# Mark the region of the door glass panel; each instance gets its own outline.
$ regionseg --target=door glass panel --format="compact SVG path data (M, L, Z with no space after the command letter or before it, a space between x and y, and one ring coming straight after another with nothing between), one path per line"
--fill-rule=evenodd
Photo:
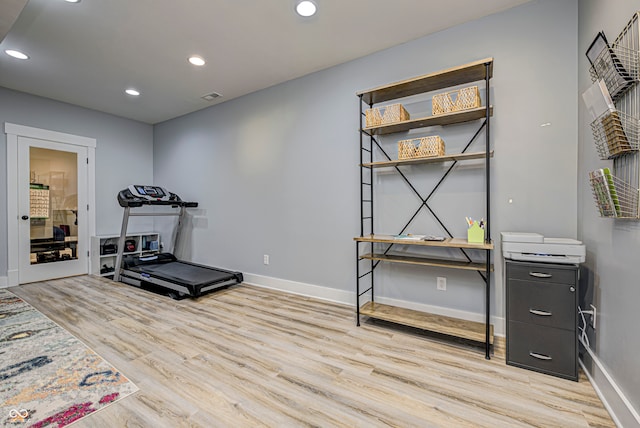
M47 149L35 147L30 147L29 155L30 173L30 264L36 264L58 262L77 259L78 227L77 207L78 181L78 164L77 153Z

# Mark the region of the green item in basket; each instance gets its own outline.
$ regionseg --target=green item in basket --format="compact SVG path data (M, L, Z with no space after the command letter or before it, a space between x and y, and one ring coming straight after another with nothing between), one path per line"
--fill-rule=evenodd
M613 179L612 175L609 168L603 168L603 172L607 182L609 188L609 192L616 212L616 216L619 217L621 216L621 211L618 197Z

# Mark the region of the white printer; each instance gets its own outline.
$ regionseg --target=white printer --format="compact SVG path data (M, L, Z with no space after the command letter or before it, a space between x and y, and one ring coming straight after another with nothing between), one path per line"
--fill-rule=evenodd
M515 232L501 232L501 236L503 257L507 259L526 261L554 263L569 264L576 264L584 262L586 252L584 244L580 241L572 239L560 238L546 238L542 235L537 233Z

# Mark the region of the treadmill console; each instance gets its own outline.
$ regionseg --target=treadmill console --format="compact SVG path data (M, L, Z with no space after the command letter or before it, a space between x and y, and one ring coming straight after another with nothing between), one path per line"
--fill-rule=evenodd
M118 194L118 201L121 207L139 207L143 205L169 205L174 206L197 207L198 202L188 202L182 201L180 197L160 186L142 185L130 185L125 189L121 190Z
M163 188L159 186L137 185L129 185L128 188L134 197L148 200L157 201L166 201L170 200L170 192Z

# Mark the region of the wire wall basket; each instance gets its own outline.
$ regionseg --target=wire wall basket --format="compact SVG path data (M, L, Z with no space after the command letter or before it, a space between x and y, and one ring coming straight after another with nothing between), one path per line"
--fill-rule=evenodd
M635 14L610 46L603 32L598 33L586 53L591 65L589 70L592 81L603 80L607 90L612 99L608 101L609 109L594 120L591 124L595 145L600 158L613 160L613 169L604 168L589 172L589 182L600 217L635 220L640 220L639 202L640 172L640 107L640 69L639 65L640 49L640 12Z
M625 219L638 219L638 189L631 186L623 180L611 174L608 168L604 168L588 173L593 195L601 217Z
M590 75L593 82L599 79L603 79L614 101L620 97L639 80L638 68L638 61L639 55L637 50L632 49L622 46L613 46L602 50L590 68Z
M638 151L639 145L639 120L621 111L616 110L614 111L608 111L604 113L591 123L591 127L594 139L595 145L601 159L612 159L618 156Z

